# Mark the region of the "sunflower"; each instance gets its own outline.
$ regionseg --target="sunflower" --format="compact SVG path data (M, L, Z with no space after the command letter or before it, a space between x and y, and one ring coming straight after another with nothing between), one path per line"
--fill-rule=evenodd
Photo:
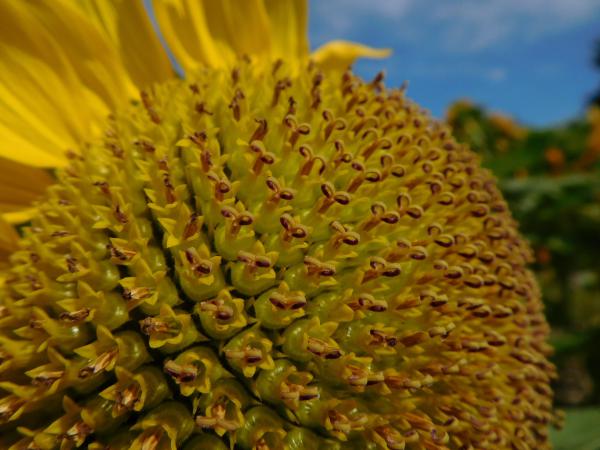
M344 449L547 448L547 426L552 419L548 331L537 286L526 266L532 258L492 178L469 149L455 142L448 129L406 98L403 89L386 89L382 73L367 83L349 69L356 57L383 57L389 52L337 40L310 54L306 35L306 3L298 0L157 0L152 4L160 38L141 2L118 0L1 1L0 6L0 205L2 212L0 250L6 257L0 280L0 444L9 449L278 449ZM178 76L160 40L166 44L184 77Z

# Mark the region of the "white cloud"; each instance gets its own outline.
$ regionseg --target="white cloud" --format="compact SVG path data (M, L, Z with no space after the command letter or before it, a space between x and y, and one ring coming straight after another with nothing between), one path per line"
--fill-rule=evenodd
M534 40L569 28L592 19L600 13L600 2L596 0L451 0L437 3L432 12L434 19L446 27L448 43L453 49L470 50L478 50L509 41Z
M398 24L395 28L400 38L419 40L425 33L434 35L441 45L452 50L463 52L477 51L498 45L526 40L534 41L542 37L556 33L580 24L600 19L600 0L313 0L312 5L320 17L326 17L332 32L339 35L350 31L368 17L383 21L393 21Z

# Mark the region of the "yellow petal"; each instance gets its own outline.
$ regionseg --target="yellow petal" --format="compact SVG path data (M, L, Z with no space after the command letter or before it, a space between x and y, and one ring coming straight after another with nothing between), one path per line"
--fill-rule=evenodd
M203 1L173 0L153 0L153 6L162 34L180 65L187 71L194 70L202 64L212 67L221 67L232 62L233 55L231 49L227 47L226 40L221 46L211 34ZM218 22L218 18L212 18L213 22ZM220 27L216 27L218 32Z
M142 88L156 82L164 81L174 76L170 61L153 28L143 3L138 0L79 0L74 2L98 27L117 51L126 70L136 86Z
M265 4L271 26L271 31L273 35L273 51L276 57L288 59L292 57L303 59L307 57L309 48L307 33L307 2L304 0L290 0L286 1L276 0L265 0Z
M33 1L11 2L0 2L0 112L0 156L17 160L31 165L52 167L64 163L64 153L98 127L110 109L127 99L128 93L136 93L119 61L118 56L96 26L78 9L65 0L57 0L52 2Z
M304 60L308 52L308 44L306 34L307 9L305 0L170 0L153 0L153 6L161 31L177 60L186 71L193 71L203 66L216 67L231 67L240 55L259 56L267 61L283 58L292 62Z
M356 43L344 41L331 41L318 49L312 53L311 57L318 65L324 69L339 69L343 70L351 66L356 59L361 58L383 58L388 57L391 53L391 49L377 49Z
M18 234L14 228L0 215L0 269L5 265L9 255L17 249ZM0 287L2 286L3 276L0 272Z
M46 170L32 167L22 164L0 157L0 170L3 175L0 179L0 217L11 223L18 223L29 219L34 211L33 202L41 196L47 187L53 183L53 179Z

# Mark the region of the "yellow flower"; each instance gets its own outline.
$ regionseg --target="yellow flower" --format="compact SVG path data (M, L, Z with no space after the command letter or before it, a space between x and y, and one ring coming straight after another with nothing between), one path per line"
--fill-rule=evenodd
M161 34L186 77L177 78L140 1L117 0L0 1L0 121L1 195L0 250L10 256L0 275L0 447L17 449L273 449L547 448L547 425L552 419L548 330L535 280L525 266L532 258L490 174L480 167L476 156L405 97L404 89L386 89L383 73L366 83L347 68L359 56L384 56L387 52L335 40L310 55L306 35L306 3L299 0L156 0L153 5ZM30 219L16 234L9 224Z

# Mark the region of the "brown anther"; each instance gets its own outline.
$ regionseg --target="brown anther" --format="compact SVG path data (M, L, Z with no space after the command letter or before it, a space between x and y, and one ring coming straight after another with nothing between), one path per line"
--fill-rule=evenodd
M350 194L346 193L348 192L340 191L336 192L332 184L330 183L325 183L321 185L321 191L325 198L321 199L320 206L317 211L321 214L325 213L335 202L343 206L349 204L351 200Z
M249 148L254 154L255 152L257 156L254 163L252 168L252 172L256 175L260 174L264 165L271 165L275 163L275 155L271 152L266 151L264 147L260 141L254 141L250 142Z
M147 92L142 90L141 92L140 90L140 96L142 103L145 108L149 108L152 104L152 102L150 98L150 96Z
M203 131L197 131L192 134L187 136L188 139L196 145L201 148L203 147L206 142L208 138L207 132Z
M369 333L372 337L372 339L369 343L369 345L384 346L391 347L395 347L398 341L397 337L388 334L382 331L374 329L370 329Z
M373 312L382 312L387 310L388 306L387 302L385 300L375 299L371 294L365 293L361 293L357 299L350 302L347 304L354 310L367 310Z
M195 104L195 110L198 114L203 115L201 114L213 115L213 112L209 111L206 107L206 106L204 102L199 102Z
M31 384L35 386L42 386L46 387L50 386L55 382L62 378L65 372L61 370L55 371L45 371L37 375L32 379Z
M43 285L39 278L35 275L31 274L29 274L25 277L28 282L29 280L30 287L32 291L35 291L43 289Z
M59 315L59 319L64 322L72 324L76 324L82 322L89 317L91 310L85 307L78 310L70 312L61 312Z
M113 406L113 410L116 415L120 415L126 412L133 410L140 397L142 391L141 388L137 382L133 382L124 387L119 387L116 392L115 402Z
M168 173L163 174L163 183L165 187L165 194L166 202L169 204L176 202L177 198L176 198L174 186L172 184L170 180L170 177Z
M136 287L138 288L126 289L123 291L122 296L125 300L142 300L149 297L153 295L153 291L149 288L145 287Z
M401 338L400 341L403 345L407 347L411 347L415 345L417 345L426 340L430 337L429 336L426 332L419 331Z
M290 96L288 99L288 109L286 115L294 115L296 112L296 107L297 103L295 99L294 98Z
M258 141L263 141L265 137L268 132L268 124L266 119L255 119L255 121L258 125L256 129L250 139L249 142Z
M372 216L368 221L364 223L363 228L365 231L369 231L375 227L382 222L391 225L397 223L400 219L400 215L395 211L387 211L385 205L380 202L376 202L370 208Z
M106 142L106 147L111 151L114 157L121 159L123 159L125 151L118 145L116 143L108 142L107 144Z
M149 108L148 108L147 112L152 122L156 124L160 124L162 122L161 121L160 117L156 111L153 107Z
M158 426L143 433L140 443L140 450L158 450L159 446L164 434L164 429Z
M365 283L381 276L388 277L395 277L400 275L401 271L400 267L394 264L388 262L384 259L380 257L372 257L369 263L370 269L366 270L363 276L362 283Z
M382 84L385 78L385 72L383 71L379 71L376 75L372 81L371 81L370 85L378 89L379 90L383 89L382 88L381 84Z
M324 263L313 257L307 256L304 259L304 264L306 268L308 276L316 276L329 277L334 276L336 272L335 267L330 264Z
M240 78L240 71L239 67L234 67L231 72L231 77L233 85L236 85L238 82Z
M72 256L67 256L65 259L66 264L68 272L71 273L75 273L79 272L81 268L76 258Z
M193 212L190 217L183 231L183 238L184 240L188 239L198 233L200 228L199 224L198 215L197 213Z
M235 121L239 121L241 117L241 107L240 103L244 98L245 100L245 96L242 91L238 88L236 90L233 98L228 107L232 110Z
M114 209L114 215L118 222L122 224L126 224L128 223L128 219L126 214L122 211L121 206L117 204Z
M364 175L365 168L364 164L360 163L354 160L351 164L352 169L356 170L359 173L351 179L347 188L347 192L352 193L356 192L360 186L361 186L365 179L365 173Z
M362 152L362 155L365 161L378 149L384 150L388 150L392 148L393 144L389 139L385 138L381 138L376 140L365 148Z
M165 156L157 161L157 165L159 169L159 170L167 172L169 171L168 159Z
M272 267L272 262L268 257L260 255L256 255L245 251L240 251L237 256L237 260L245 264L246 268L250 273L254 273L257 269L266 269Z
M282 235L284 242L290 242L293 238L300 239L305 239L308 235L308 231L306 227L296 222L290 214L284 213L280 218L280 223L284 229Z
M52 232L50 236L53 237L65 237L70 235L71 233L65 230L60 230L58 231ZM32 259L32 262L37 262Z
M214 300L204 301L199 304L199 309L204 312L210 312L214 318L220 321L225 322L231 320L234 316L234 309L226 304L222 299L212 299Z
M266 184L269 190L274 193L269 197L268 202L276 203L280 200L291 201L294 197L294 191L290 189L282 188L280 184L275 177L267 177Z
M213 404L210 408L210 416L196 416L195 419L196 424L202 428L222 428L228 431L234 431L240 428L241 424L233 420L226 419L227 409L226 404L227 400L221 398L220 403Z
M317 386L307 386L293 383L287 380L286 380L281 383L279 391L280 398L285 401L306 401L315 399L320 397L319 390Z
M359 244L360 240L360 236L358 233L348 230L347 227L338 221L333 221L330 225L334 233L331 239L332 244L334 249L338 249L343 244L354 246Z
M335 118L334 120L332 116L332 120L329 120L324 132L324 138L326 142L334 131L344 131L347 127L347 122L342 118Z
M444 276L445 278L452 279L452 280L461 278L463 276L464 272L459 266L451 266L446 269Z
M116 260L120 262L127 262L132 260L137 254L137 252L133 250L127 249L110 244L108 244L107 247L111 254L111 258Z
M288 77L278 81L275 85L273 97L271 104L272 107L274 107L278 104L281 93L286 89L292 85L291 81Z
M67 149L65 152L66 159L73 160L81 159L81 156L72 149Z
M316 110L318 109L322 102L321 92L320 89L314 89L311 93L312 100L311 105L311 109Z
M374 429L377 434L383 438L389 450L404 450L405 446L405 440L401 433L400 433L395 429L389 426L381 426Z
M434 242L438 245L445 248L448 248L454 245L455 241L454 237L448 234L440 234L434 238Z
M24 405L28 402L24 399L11 395L1 399L0 408L0 424L4 424L4 423L9 421L12 416Z
M117 347L113 349L100 354L92 363L80 369L78 374L80 378L87 378L92 375L94 375L102 371L107 367L116 361L119 351Z
M288 293L287 295L282 294L278 292L274 292L270 295L269 300L270 302L275 308L285 310L297 310L303 308L307 303L306 299L303 294L299 293L295 294Z
M424 213L424 211L422 207L418 205L413 205L415 206L409 206L405 211L407 215L414 219L419 219Z
M178 384L183 383L191 383L197 378L198 374L198 368L195 366L190 364L188 365L181 365L172 360L167 360L164 365L164 371L175 380Z
M274 77L278 71L282 66L284 62L281 58L278 58L273 64L273 66L271 72L271 73Z
M31 328L33 330L43 330L44 328L44 321L40 319L35 319L31 318L30 320L29 318L29 328Z
M200 90L198 85L195 83L193 83L188 86L190 90L193 94L199 95L200 94Z
M61 439L67 440L75 443L78 447L83 444L83 443L89 435L93 433L93 429L83 421L78 421L62 435L61 434Z
M190 247L186 249L184 253L187 261L190 265L191 269L195 275L199 277L203 277L207 276L212 272L213 266L212 262L209 260L202 259L195 248Z
M97 181L99 182L94 182L93 185L99 187L103 195L110 197L111 193L110 188L108 182L104 181Z
M307 342L307 350L316 355L325 359L337 359L341 357L342 353L340 349L320 339L309 336Z
M156 149L152 143L148 141L144 140L138 140L134 142L135 145L141 147L142 150L148 153L153 153L157 150Z
M305 123L301 124L298 124L296 119L293 114L287 114L282 123L292 132L289 138L289 142L292 148L293 148L301 135L306 135L310 134L311 129L309 124Z
M164 319L157 317L147 317L144 319L139 321L141 332L149 336L164 334L175 336L181 331L179 322L172 318Z
M326 168L326 164L323 158L319 156L314 155L312 149L307 145L301 145L298 150L300 155L304 157L305 161L298 172L300 176L305 176L309 175L313 168L316 162L318 162L320 166L318 173L320 176Z
M254 220L252 215L247 212L239 212L233 207L227 206L221 209L221 215L230 221L228 232L233 236L237 235L240 230L242 226L248 226L252 224Z
M361 387L361 388L366 386L369 378L369 371L363 367L356 366L351 364L347 364L346 368L350 373L343 377L348 383L351 386L357 387Z
M221 178L215 173L211 171L207 171L207 178L213 183L214 187L214 194L215 198L218 202L222 202L224 199L226 194L231 191L232 186L229 180L225 177Z
M225 356L227 359L242 360L247 364L259 364L263 359L262 351L260 349L247 346L242 350L225 350Z

